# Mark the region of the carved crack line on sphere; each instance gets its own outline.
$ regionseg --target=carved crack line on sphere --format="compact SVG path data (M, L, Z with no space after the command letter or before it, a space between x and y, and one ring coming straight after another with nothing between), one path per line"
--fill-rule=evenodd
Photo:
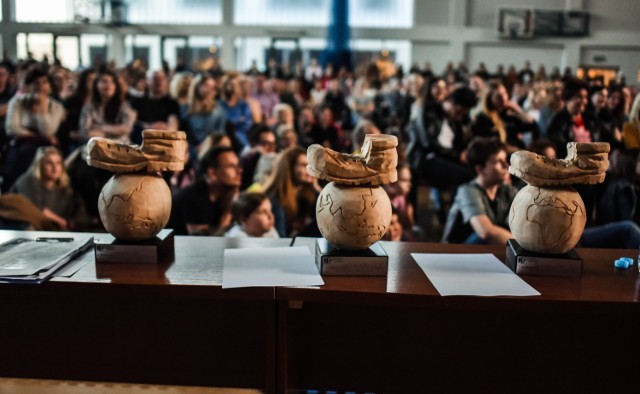
M147 229L148 228L157 227L152 219L147 217L143 217L131 214L126 215L122 216L116 213L112 213L112 216L118 221L123 224L130 224L138 221L142 224L135 226L131 227L136 229L141 228ZM119 194L111 195L108 202L103 192L102 197L106 209L111 206L115 199L119 199L124 202L125 202L131 199L134 193L142 190L142 185L145 179L141 179L138 184L135 188L130 189L128 193L123 193Z
M137 187L130 189L128 193L116 194L110 196L108 204L106 199L105 198L105 194L101 193L103 197L103 201L105 205L105 207L109 207L113 202L116 198L121 200L123 201L127 201L132 198L132 196L135 192L143 190L142 189L142 184L144 180L145 179L141 179Z
M542 223L529 216L530 209L536 206L541 207L550 206L556 209L563 210L569 219L569 224L565 229L572 229L574 217L577 211L582 209L575 200L571 200L574 206L574 210L570 209L566 203L556 198L541 198L541 188L537 188L537 193L533 199L534 203L526 207L526 221L539 226L538 234L540 234L541 240L544 239L544 235ZM558 239L569 239L565 236L567 231L565 230L559 235ZM554 204L556 203L561 203L558 205Z
M331 195L327 194L319 199L318 213L328 209L331 216L336 216L339 212L341 218L347 220L344 216L344 212L342 207L334 208L334 202ZM370 238L374 237L378 239L386 232L387 226L385 225L381 225L369 224L365 218L361 223L357 224L357 229L368 229L367 233L363 238ZM361 194L360 197L363 200L362 209L359 213L353 215L352 218L362 216L369 206L372 209L376 207L378 203L378 199L367 201L376 196L374 196L373 188L368 188L370 194ZM344 225L339 224L335 227L342 232L353 235L360 234L356 231L349 231Z
M341 218L346 219L343 213L343 209L341 206L337 208L333 209L334 202L331 195L327 194L325 197L326 202L321 201L321 206L318 212L321 212L324 208L328 206L329 211L332 216L335 216L339 211ZM370 193L368 196L364 194L360 196L363 202L362 210L358 213L353 215L353 217L360 216L363 214L367 207L367 202L366 197L372 197L373 193L370 188ZM376 206L377 201L372 204L372 208Z
M144 218L139 216L133 215L129 215L123 216L116 214L112 214L113 218L117 220L120 223L128 225L130 228L135 229L140 229L140 228L144 229L153 228L157 227L151 218ZM129 226L132 223L136 223L137 221L142 223L139 225L133 226Z

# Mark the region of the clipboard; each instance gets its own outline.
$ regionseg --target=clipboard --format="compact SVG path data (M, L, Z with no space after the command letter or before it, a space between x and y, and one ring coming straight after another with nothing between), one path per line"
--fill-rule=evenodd
M67 237L62 237L14 238L0 245L0 283L14 283L39 284L48 280L59 270L75 258L88 250L93 244L93 236Z

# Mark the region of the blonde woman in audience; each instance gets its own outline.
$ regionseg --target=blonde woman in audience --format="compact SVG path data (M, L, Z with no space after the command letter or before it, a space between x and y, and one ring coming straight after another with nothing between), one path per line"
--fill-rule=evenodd
M259 101L250 95L253 89L254 79L243 75L238 75L238 81L241 92L241 97L249 106L252 115L252 119L254 124L261 123L264 121L263 116L262 109Z
M273 111L273 118L275 123L272 130L277 130L281 125L289 126L295 128L294 112L292 107L288 104L284 103L279 103L274 106Z
M51 146L39 148L29 170L17 179L10 192L23 195L42 211L45 216L57 224L60 230L68 230L72 228L71 219L78 210L79 202L74 196L64 164L61 152L57 148Z
M225 119L223 111L217 104L216 98L217 90L217 84L215 79L209 74L200 74L195 78L190 86L188 104L181 107L181 115L184 121L185 130L187 134L192 157L197 158L197 151L205 151L199 147L210 134L224 134Z
M528 96L524 104L524 108L526 112L529 116L535 120L538 125L539 130L543 130L546 125L543 125L541 121L541 111L545 106L548 102L547 91L546 87L544 83L535 83L529 91ZM525 141L525 145L529 145L530 141Z
M234 221L234 225L225 234L226 237L244 238L249 237L276 238L280 238L274 226L274 217L270 200L265 194L261 193L242 192L238 196L232 203L231 209Z
M188 104L189 100L189 91L193 78L192 73L185 71L179 72L173 75L170 84L170 96L177 101L180 106L184 106Z

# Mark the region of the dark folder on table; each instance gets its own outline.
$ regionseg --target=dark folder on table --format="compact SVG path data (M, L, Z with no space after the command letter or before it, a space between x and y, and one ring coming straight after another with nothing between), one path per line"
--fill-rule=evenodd
M0 245L0 282L11 283L30 283L39 284L51 278L56 272L92 246L94 238L90 236L68 237L60 237L20 238L12 239Z

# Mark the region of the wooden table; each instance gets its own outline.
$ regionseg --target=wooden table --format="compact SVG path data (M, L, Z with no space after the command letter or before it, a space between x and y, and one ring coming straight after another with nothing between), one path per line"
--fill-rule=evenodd
M638 392L635 361L640 351L640 283L637 266L630 270L615 270L613 260L622 256L635 257L637 252L628 250L578 249L585 262L582 279L522 276L526 281L543 294L538 297L441 297L409 254L414 252L435 253L493 253L504 261L505 247L412 243L382 243L390 257L388 277L324 277L326 285L317 289L277 288L276 297L279 303L279 392L297 389L344 390L401 393L439 392Z
M292 240L232 239L208 237L175 237L175 261L168 264L103 264L96 266L92 255L85 256L91 261L70 278L56 278L42 285L0 285L0 337L2 341L0 361L0 376L51 379L252 388L274 393L276 382L275 306L273 287L221 290L223 253L224 248L272 246L288 246ZM0 242L26 233L20 232L0 231ZM39 236L51 234L33 232Z
M537 297L441 297L409 254L413 252L458 253L492 253L504 260L504 247L409 243L382 243L390 256L388 277L324 277L326 285L319 288L267 288L221 289L223 249L237 247L286 246L291 240L233 239L206 237L176 237L175 262L160 265L122 264L97 265L89 254L87 264L70 278L56 278L42 285L0 285L0 336L3 340L0 362L0 376L7 377L248 388L272 392L294 392L299 389L346 390L398 393L445 392L637 392L634 360L640 352L640 283L636 266L631 270L615 270L612 261L621 256L635 257L636 251L587 249L578 250L585 261L583 278L522 277L543 294ZM25 233L0 231L0 242Z

